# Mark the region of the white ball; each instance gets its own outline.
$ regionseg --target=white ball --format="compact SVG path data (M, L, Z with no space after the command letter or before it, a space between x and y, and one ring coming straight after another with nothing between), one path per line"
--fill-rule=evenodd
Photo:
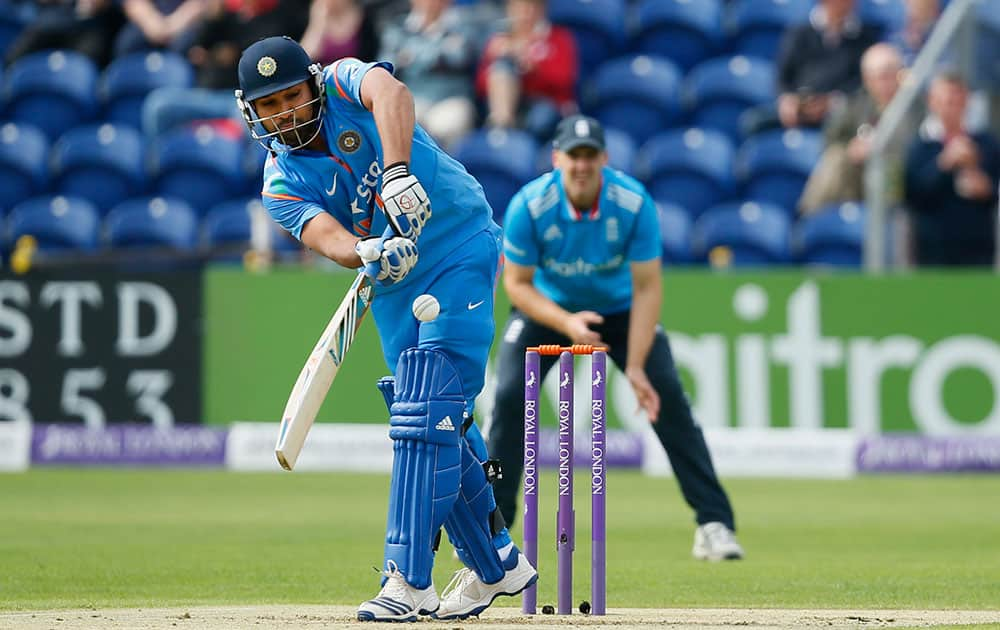
M422 294L413 301L412 308L412 312L417 319L422 322L427 322L435 320L440 312L440 303L434 296L427 294Z

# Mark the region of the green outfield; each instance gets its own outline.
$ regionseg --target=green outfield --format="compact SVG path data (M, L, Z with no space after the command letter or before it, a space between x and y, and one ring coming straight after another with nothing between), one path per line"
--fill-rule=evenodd
M354 605L375 594L381 554L388 476L348 474L240 474L212 471L34 470L26 474L0 475L3 516L0 520L0 610L145 607L286 603ZM869 477L848 481L770 480L726 480L737 511L740 538L748 553L746 561L709 565L691 559L692 517L673 480L615 471L609 477L608 606L636 608L710 607L741 608L1000 609L1000 476ZM555 602L554 481L549 473L543 498L539 604ZM589 599L589 498L578 476L576 580L574 600ZM458 565L448 550L440 554L434 580L440 592ZM512 607L520 600L506 600L497 604Z

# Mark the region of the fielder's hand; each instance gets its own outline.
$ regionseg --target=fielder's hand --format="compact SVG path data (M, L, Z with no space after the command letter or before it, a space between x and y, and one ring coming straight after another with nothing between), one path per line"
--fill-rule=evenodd
M404 237L416 242L424 225L431 216L431 211L429 199L423 187L415 177L409 173L408 165L404 162L399 162L387 167L384 172L381 193L384 213L397 235Z
M418 255L416 245L408 238L391 235L391 231L388 235L364 238L358 241L355 247L356 252L361 259L364 266L364 273L385 286L393 284L403 279L417 263Z

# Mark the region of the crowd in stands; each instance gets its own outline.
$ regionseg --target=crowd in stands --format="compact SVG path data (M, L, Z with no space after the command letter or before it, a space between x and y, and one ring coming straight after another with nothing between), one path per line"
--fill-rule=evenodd
M641 179L660 206L665 262L672 264L760 265L801 263L859 267L866 222L863 175L873 132L947 4L945 0L2 0L3 101L0 107L0 258L5 264L20 234L35 233L43 247L90 250L148 244L193 248L248 240L264 151L248 139L232 95L240 51L262 37L281 34L297 38L315 61L326 65L343 56L389 60L413 92L419 122L482 182L499 223L514 191L550 166L551 134L560 117L582 110L605 124L611 164ZM977 96L997 92L997 85L954 72L947 55L917 107L908 113L885 152L886 193L893 213L896 259L920 265L990 265L995 255L1000 148ZM1000 23L977 33L1000 40ZM296 245L275 232L276 242L294 253ZM164 236L155 227L183 216Z

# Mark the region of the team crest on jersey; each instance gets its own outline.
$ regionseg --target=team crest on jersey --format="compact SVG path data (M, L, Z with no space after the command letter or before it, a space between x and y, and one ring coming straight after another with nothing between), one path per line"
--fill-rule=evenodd
M277 67L276 61L271 56L263 56L257 63L257 70L259 74L265 77L269 77L275 74Z
M361 145L361 138L359 133L353 130L349 130L341 133L337 141L339 149L345 153L352 153L358 150Z

